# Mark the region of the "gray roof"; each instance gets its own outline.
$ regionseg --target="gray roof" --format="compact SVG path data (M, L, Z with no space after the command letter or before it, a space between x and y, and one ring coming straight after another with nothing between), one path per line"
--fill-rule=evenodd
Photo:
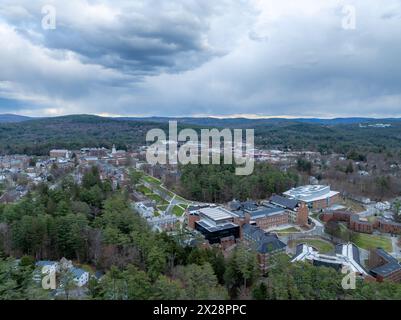
M244 201L246 202L242 202L241 205L244 210L250 211L254 211L258 209L258 207L255 201Z
M257 251L260 253L268 253L284 249L287 245L281 241L276 237L272 235L265 235L265 236L259 243L257 247Z
M230 209L233 210L239 210L241 207L241 202L237 200L234 200L230 202L229 205Z
M243 227L243 231L246 236L250 238L253 243L253 247L260 253L268 253L276 251L281 250L286 247L286 244L279 240L276 235L266 233L258 227L246 223Z
M397 259L392 256L385 251L385 250L381 248L377 248L375 252L387 262L385 264L375 268L371 269L370 272L375 275L380 275L384 277L385 277L396 271L401 269L401 267Z
M250 212L249 211L249 215L252 217L250 218L256 218L261 217L275 215L285 211L284 210L284 209L280 207L276 207L278 208L262 208L258 210Z
M70 269L71 272L74 276L75 277L79 279L85 272L86 274L86 271L80 268L78 268L74 267Z
M38 261L34 264L39 267L50 266L55 264L58 262L54 261L42 260L43 261Z
M209 232L213 232L220 231L237 227L239 226L235 224L230 222L228 223L217 225L211 225L207 223L203 220L199 220L201 221L197 221L194 223L198 224L209 231Z
M273 195L270 199L269 201L274 204L284 207L291 210L294 210L298 204L298 201L294 199L291 199L287 198L277 195Z
M294 258L298 256L303 252L303 248L304 244L303 243L299 243L296 247L296 252L294 256L292 257Z

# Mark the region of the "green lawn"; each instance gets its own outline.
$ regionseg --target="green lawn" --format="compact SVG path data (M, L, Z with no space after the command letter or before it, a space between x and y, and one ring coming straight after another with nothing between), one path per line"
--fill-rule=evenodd
M158 179L154 177L150 176L146 175L148 176L144 176L143 179L144 180L149 183L160 185L161 183L162 182Z
M356 245L361 248L364 249L368 250L374 248L380 247L389 252L393 251L392 250L392 244L390 239L386 237L382 236L366 234L358 233L353 240L355 244Z
M165 211L167 209L168 205L158 205L157 208L161 211Z
M169 190L160 186L156 186L156 188L162 192L166 193L168 195L172 198L175 194Z
M289 227L289 228L279 230L275 230L276 233L280 234L293 233L300 232L297 228L293 227Z
M173 214L174 214L179 217L181 217L183 214L185 210L180 207L177 205L175 205L172 210Z
M378 217L374 216L369 216L368 218L367 216L367 220L372 223L376 221Z
M137 190L143 194L145 195L150 194L153 192L148 188L143 185L141 185L137 187Z
M315 248L321 253L328 253L334 250L334 245L328 242L318 239L299 239L297 240L293 240L293 243L294 241L296 245L301 243L305 243Z
M147 197L152 200L155 200L159 205L168 204L168 202L160 197L159 195L155 194L154 194L147 195Z

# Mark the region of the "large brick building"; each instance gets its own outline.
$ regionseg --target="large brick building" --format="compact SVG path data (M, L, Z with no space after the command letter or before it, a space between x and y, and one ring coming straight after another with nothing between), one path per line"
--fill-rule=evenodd
M399 234L401 234L401 223L390 221L383 219L378 219L375 228L376 226L378 230L384 233Z
M380 282L384 281L401 282L401 267L397 259L393 257L380 247L376 249L371 251L368 262L369 267L371 268L370 272L376 279L376 280Z
M371 234L374 229L374 224L367 221L361 220L358 214L353 213L345 211L336 211L332 212L321 214L321 218L323 222L335 221L339 221L348 223L348 228L353 231L363 233L367 233Z
M286 247L285 243L279 240L277 236L272 234L267 233L262 230L258 227L250 224L245 224L242 229L243 229L243 241L252 247L257 253L257 258L259 267L262 273L265 274L270 264L270 260L273 255L284 251Z
M330 186L318 185L307 185L291 189L283 193L283 195L290 199L294 199L303 202L311 209L317 210L327 208L339 202L340 199L339 192L330 190Z
M401 234L401 224L383 219L380 218L374 223L361 219L359 215L357 214L345 211L335 211L331 212L328 212L321 215L321 219L325 222L334 221L338 221L347 222L349 229L356 232L373 234L374 229L378 229L381 232L386 233L397 234Z
M240 230L240 226L234 223L234 217L229 210L219 207L213 206L215 207L205 207L193 210L187 210L187 221L188 227L200 232L210 244L220 244L222 239L230 237L234 237L234 239L240 238L241 234Z
M234 222L240 225L247 223L254 224L264 230L275 228L288 224L294 224L302 226L308 225L308 218L309 210L305 203L275 195L268 200L263 202L258 206L255 201L248 201L244 202L234 201L229 204L229 207L232 211L232 213L235 217Z

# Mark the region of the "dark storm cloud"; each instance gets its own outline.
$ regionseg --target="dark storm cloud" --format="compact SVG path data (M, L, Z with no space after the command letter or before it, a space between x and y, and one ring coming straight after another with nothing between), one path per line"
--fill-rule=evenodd
M308 0L296 1L250 0L236 1L232 0L212 1L196 0L150 1L88 1L82 0L54 1L3 0L0 5L0 39L4 44L0 54L0 96L3 110L12 111L10 101L15 101L15 111L29 113L63 114L68 113L88 113L124 115L219 115L242 114L271 116L401 116L401 33L400 22L401 0L389 0L383 3L372 0L328 1ZM41 25L41 7L51 3L57 10L57 30L42 30ZM356 14L356 29L349 30L343 27L344 5L354 6Z

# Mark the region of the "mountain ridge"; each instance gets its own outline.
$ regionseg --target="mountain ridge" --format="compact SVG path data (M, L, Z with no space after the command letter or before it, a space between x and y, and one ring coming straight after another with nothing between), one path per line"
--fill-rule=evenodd
M33 120L50 119L74 119L78 120L84 117L93 117L93 119L107 119L119 121L134 121L160 123L165 123L169 121L177 121L186 124L216 126L225 124L232 125L245 125L249 124L256 125L287 123L305 123L325 125L357 124L361 123L382 122L397 122L401 121L401 118L384 118L362 117L339 117L326 119L322 118L281 118L277 117L252 119L252 118L241 117L233 118L229 117L225 118L210 117L164 117L160 116L138 117L128 117L124 116L116 117L109 117L87 114L77 114L49 117L32 117L7 113L5 114L0 114L0 123L15 123Z

